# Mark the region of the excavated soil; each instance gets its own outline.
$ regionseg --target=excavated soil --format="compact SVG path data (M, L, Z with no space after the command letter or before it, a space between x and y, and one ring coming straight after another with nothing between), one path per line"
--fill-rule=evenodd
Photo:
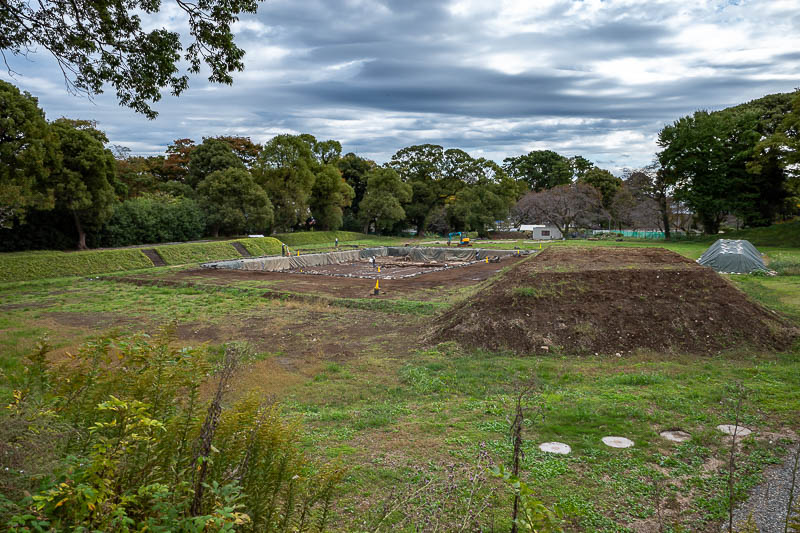
M666 249L604 248L552 248L518 265L493 284L438 318L427 336L430 342L454 340L466 345L494 350L509 349L521 354L540 352L581 353L620 353L643 349L659 351L708 354L743 345L773 350L787 349L800 332L786 320L749 299L729 282L711 270Z
M296 293L341 298L358 298L371 297L376 277L381 276L381 293L379 299L410 299L422 301L434 300L442 297L442 291L449 291L474 285L489 278L521 258L514 256L503 256L498 263L477 262L454 268L441 269L430 267L418 267L424 271L412 277L397 276L396 271L413 271L416 267L400 267L383 270L380 275L372 271L368 263L356 265L340 265L339 271L345 273L359 269L366 269L372 278L349 277L330 275L316 275L294 271L279 272L259 271L196 269L177 272L155 278L144 275L112 278L121 281L143 285L183 286L188 285L210 285L229 286L244 281L263 284L264 288L272 291L266 295L278 297L288 293ZM324 267L311 267L318 270Z

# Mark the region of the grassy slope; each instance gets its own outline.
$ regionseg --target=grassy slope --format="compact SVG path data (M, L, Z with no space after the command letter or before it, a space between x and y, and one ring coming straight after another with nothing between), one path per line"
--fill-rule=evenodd
M309 231L307 232L299 232L275 234L274 237L291 247L303 246L308 245L333 243L338 236L340 243L355 241L369 238L369 236L361 233L341 231Z
M45 278L54 278L80 275L85 276L117 271L130 270L141 268L152 267L152 262L138 249L91 251L77 252L32 252L0 254L0 282L22 281Z

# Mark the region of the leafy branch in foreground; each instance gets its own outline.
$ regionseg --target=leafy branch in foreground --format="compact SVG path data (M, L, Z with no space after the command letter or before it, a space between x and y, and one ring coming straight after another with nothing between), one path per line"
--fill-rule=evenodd
M162 11L161 0L134 0L123 2L116 0L54 0L35 2L24 0L0 0L4 14L0 19L0 52L7 69L12 73L5 52L26 57L40 46L54 57L63 75L68 91L74 94L100 95L106 82L115 88L119 102L150 118L158 116L149 103L160 101L162 88L167 88L176 96L188 88L188 76L179 72L178 63L183 55L190 73L199 73L204 63L210 70L209 82L232 84L231 72L243 70L244 51L235 44L232 27L241 13L256 13L258 0L199 0L194 2L175 0L180 22L187 27L190 43L184 53L179 32L164 28L146 30L148 18Z

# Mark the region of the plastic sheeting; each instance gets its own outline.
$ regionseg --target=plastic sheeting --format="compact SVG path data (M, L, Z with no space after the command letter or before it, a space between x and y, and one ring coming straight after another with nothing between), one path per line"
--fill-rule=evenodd
M697 261L701 265L709 266L718 272L743 274L758 271L768 271L758 250L748 240L738 240L720 239L710 246Z
M482 260L486 257L513 255L517 254L517 250L497 250L454 248L385 247L356 250L302 255L286 257L265 257L223 261L202 264L202 268L243 270L252 271L280 271L324 265L347 264L363 261L373 256L378 257L386 256L399 257L410 256L411 260L419 262L476 261Z

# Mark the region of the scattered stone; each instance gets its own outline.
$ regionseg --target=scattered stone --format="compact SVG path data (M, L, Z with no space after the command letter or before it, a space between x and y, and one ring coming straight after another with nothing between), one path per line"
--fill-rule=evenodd
M546 346L541 346L540 348L545 351L549 351L549 346L544 345Z
M716 429L725 434L730 435L734 435L734 430L737 437L745 437L753 432L749 429L739 425L737 430L735 425L727 424L717 425Z
M685 431L679 430L670 430L666 431L661 431L660 436L667 440L674 442L681 443L687 441L691 439L691 435Z
M571 447L565 443L557 442L547 442L539 445L539 449L545 452L557 454L568 455L571 451Z
M606 445L610 447L617 448L628 448L634 446L634 442L631 440L623 437L615 436L608 436L602 438L602 442Z

